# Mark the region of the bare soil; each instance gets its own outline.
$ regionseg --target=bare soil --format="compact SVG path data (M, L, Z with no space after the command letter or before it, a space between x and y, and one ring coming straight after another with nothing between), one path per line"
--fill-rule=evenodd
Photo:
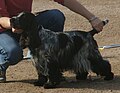
M60 84L59 88L53 89L45 89L42 87L34 86L33 84L37 79L37 74L34 67L33 66L31 61L24 60L20 62L16 65L9 67L7 71L7 83L0 83L0 93L120 93L120 47L116 48L105 49L100 51L103 57L111 62L112 70L114 72L115 76L114 80L109 81L105 81L99 78L95 77L94 73L93 75L92 73L92 79L94 80L78 81L80 82L75 81L74 74L67 72L64 73L64 74L67 79L67 81ZM120 0L77 0L80 2L88 9L100 18L103 19L107 18L108 20L109 18L109 24L105 26L102 32L94 36L97 41L99 46L115 44L120 44ZM33 7L33 12L36 12L48 9L59 9L64 13L66 17L65 28L63 29L68 30L78 29L88 31L92 29L91 26L87 20L79 15L72 12L68 9L50 0L34 0ZM27 49L24 50L25 54L26 54Z

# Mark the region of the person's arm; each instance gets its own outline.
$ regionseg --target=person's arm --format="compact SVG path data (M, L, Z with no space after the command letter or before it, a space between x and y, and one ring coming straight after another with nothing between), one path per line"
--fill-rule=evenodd
M64 0L64 5L70 9L71 10L81 15L89 20L90 19L95 16L96 15L94 15L90 12L82 5L76 0Z
M95 28L98 32L102 31L103 27L103 24L101 20L89 11L82 5L80 4L81 3L76 0L53 0L60 3L61 3L68 8L74 12L75 12L86 18L91 24L93 28Z
M9 29L10 29L10 23L9 12L8 14L7 9L5 4L5 0L0 0L0 30L2 30L2 28Z

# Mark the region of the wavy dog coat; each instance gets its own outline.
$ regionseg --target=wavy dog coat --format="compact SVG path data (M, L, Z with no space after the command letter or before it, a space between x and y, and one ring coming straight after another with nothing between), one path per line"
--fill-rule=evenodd
M110 63L106 60L103 59L98 49L98 46L96 42L93 37L93 36L96 32L93 30L88 32L80 31L57 32L55 32L45 29L40 25L39 26L35 20L35 15L31 13L23 12L18 15L18 16L11 18L11 26L15 28L19 27L20 28L24 30L22 34L27 37L27 45L30 50L34 60L34 64L37 70L39 78L38 79L37 85L44 86L44 88L53 88L57 86L61 81L61 72L68 70L69 70L73 71L76 75L76 79L81 80L81 79L85 79L87 78L87 74L91 71L97 74L98 75L104 76L105 81L106 80L110 80L113 79L114 74L111 71L111 67Z

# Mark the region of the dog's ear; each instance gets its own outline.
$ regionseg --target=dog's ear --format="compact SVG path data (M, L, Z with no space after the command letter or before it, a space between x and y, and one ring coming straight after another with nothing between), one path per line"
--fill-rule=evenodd
M24 49L27 47L28 47L29 43L29 39L26 33L22 33L20 37L19 43L23 50Z

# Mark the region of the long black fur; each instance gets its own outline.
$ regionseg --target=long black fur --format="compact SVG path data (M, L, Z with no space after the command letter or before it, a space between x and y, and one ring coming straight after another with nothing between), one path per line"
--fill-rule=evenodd
M76 75L76 79L79 80L83 80L87 78L88 73L92 71L98 75L104 76L104 80L112 80L114 76L114 75L111 71L111 67L110 63L106 60L103 59L98 49L98 47L97 43L94 39L93 36L96 32L94 30L87 32L81 31L55 32L45 29L40 25L39 26L35 20L35 15L31 13L25 12L23 12L18 15L18 16L11 18L11 26L15 28L19 27L20 28L24 30L22 34L27 37L27 46L30 50L34 60L34 62L33 62L37 70L39 78L38 77L38 81L36 84L40 86L44 86L44 88L53 88L57 86L61 81L61 72L68 70L69 70L73 71Z

